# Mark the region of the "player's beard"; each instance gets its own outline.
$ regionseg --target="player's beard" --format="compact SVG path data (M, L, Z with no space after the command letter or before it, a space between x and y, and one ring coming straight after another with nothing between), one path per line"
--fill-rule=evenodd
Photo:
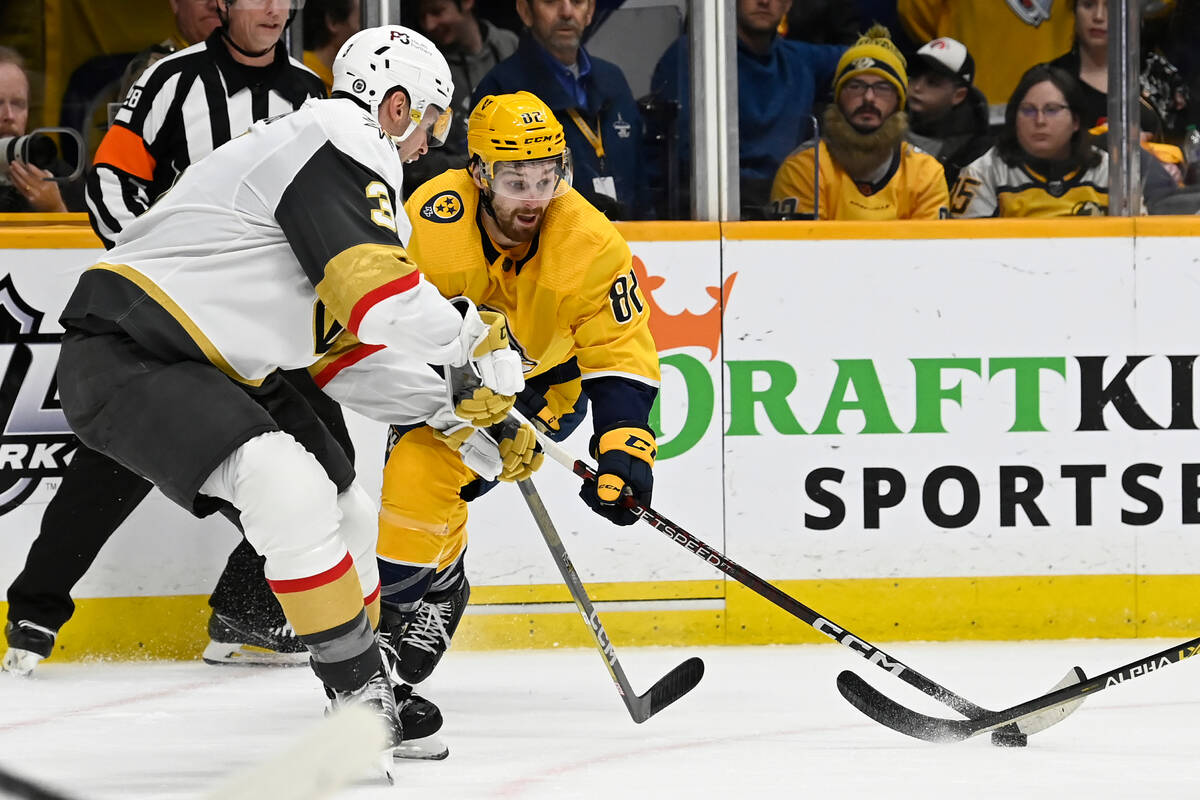
M546 212L546 206L536 207L532 209L519 205L510 209L498 208L493 200L493 216L500 231L504 237L513 242L522 243L530 242L539 231ZM518 218L522 216L533 216L537 218L530 223L522 223Z
M898 111L887 117L879 127L869 132L859 131L850 121L836 104L828 107L823 116L823 138L832 157L856 181L873 172L891 156L906 134L908 127L908 120L906 112Z

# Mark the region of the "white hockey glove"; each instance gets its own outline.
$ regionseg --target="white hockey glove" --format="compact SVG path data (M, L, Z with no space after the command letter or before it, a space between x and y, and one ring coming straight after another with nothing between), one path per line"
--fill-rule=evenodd
M497 480L505 466L497 443L488 433L460 420L456 424L440 430L432 419L429 424L436 438L452 450L456 451L466 466L485 480Z
M458 359L451 362L452 367L469 366L484 388L497 395L508 397L508 408L511 408L514 396L524 388L523 369L519 354L511 348L506 320L503 314L495 311L479 311L471 300L460 296L450 300L464 315L463 324L459 336L461 351Z

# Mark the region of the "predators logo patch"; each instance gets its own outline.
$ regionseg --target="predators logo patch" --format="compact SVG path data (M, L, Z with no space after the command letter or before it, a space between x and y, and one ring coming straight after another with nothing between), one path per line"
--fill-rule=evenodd
M420 213L422 217L431 221L441 223L452 223L461 218L463 213L463 203L459 194L454 191L444 191L435 196L423 206Z

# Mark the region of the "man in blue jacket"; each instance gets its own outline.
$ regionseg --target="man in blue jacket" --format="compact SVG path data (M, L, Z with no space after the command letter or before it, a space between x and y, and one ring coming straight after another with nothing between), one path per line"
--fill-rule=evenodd
M818 45L785 39L777 35L779 24L791 6L791 0L737 0L738 125L741 204L744 216L758 216L768 199L771 183L780 164L790 152L813 134L810 118L818 91L825 91L831 82L844 45ZM651 84L652 92L680 104L677 126L682 177L690 174L691 137L688 42L683 36L670 46L656 65Z
M645 216L646 198L642 170L642 120L625 77L618 65L590 56L581 45L584 30L590 24L595 10L595 0L516 0L516 8L525 26L516 53L495 66L474 89L472 105L483 97L529 90L547 104L563 124L574 167L574 188L611 219L633 219Z

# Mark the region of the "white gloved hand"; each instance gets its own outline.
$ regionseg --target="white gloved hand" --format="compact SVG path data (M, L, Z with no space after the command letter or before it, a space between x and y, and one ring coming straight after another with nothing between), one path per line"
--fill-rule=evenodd
M464 297L456 297L451 301L461 312L465 307L463 324L459 336L461 351L458 359L451 362L451 366L469 365L484 387L499 395L514 396L524 388L523 367L519 354L509 346L509 337L506 319L502 313L487 310L480 312L472 301Z
M504 467L504 460L501 456L497 442L484 431L476 428L467 423L441 430L431 425L435 437L449 448L456 451L466 466L486 481L496 480L500 475Z

